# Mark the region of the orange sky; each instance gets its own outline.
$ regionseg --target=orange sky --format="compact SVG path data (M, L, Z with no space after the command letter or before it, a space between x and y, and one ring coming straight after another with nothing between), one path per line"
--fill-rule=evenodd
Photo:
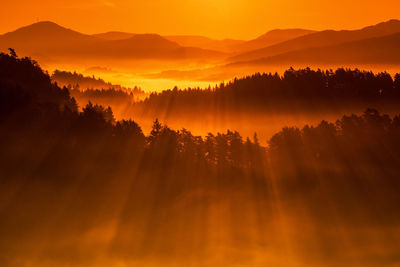
M400 19L400 0L340 0L332 1L310 0L140 0L39 0L16 0L14 1L2 1L2 14L0 18L0 33L13 30L21 26L33 23L39 20L48 20L53 21L63 26L87 33L94 33L115 30L127 31L138 33L151 32L163 34L183 34L204 35L215 38L226 38L251 39L271 29L297 27L319 30L328 28L335 29L352 29L394 18Z

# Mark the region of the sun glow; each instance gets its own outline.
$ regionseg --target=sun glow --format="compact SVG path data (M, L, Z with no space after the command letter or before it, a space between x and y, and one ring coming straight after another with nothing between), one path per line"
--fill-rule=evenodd
M247 0L222 1L176 0L139 1L117 0L102 1L92 0L79 1L75 0L66 0L58 1L40 0L33 2L29 0L19 0L15 2L4 2L2 8L7 10L0 19L0 32L5 32L41 20L49 20L86 33L95 33L115 30L139 33L157 33L165 35L187 34L203 35L219 39L229 38L242 39L249 39L254 38L269 30L276 28L307 28L317 30L330 29L353 29L397 17L400 6L398 0L368 1L355 0L351 1L340 0L333 2L323 2L315 0L303 0L299 1L285 0L281 1ZM89 11L92 19L86 19ZM363 12L359 12L361 6Z
M18 0L1 3L0 36L0 267L134 267L179 266L242 267L280 266L287 267L325 266L386 267L400 266L400 53L399 0L366 1L268 0L153 0L149 1L109 0L36 0Z

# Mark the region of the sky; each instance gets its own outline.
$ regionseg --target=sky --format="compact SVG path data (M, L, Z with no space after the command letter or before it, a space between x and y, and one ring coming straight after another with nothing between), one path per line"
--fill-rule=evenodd
M355 29L374 24L391 19L400 19L400 0L340 0L332 1L310 0L140 0L31 0L2 1L1 7L3 12L0 18L0 34L40 21L52 21L66 27L85 33L96 33L110 31L124 31L138 33L156 33L164 35L202 35L218 39L230 38L237 39L252 39L272 29L279 28L304 28L316 30L331 29Z

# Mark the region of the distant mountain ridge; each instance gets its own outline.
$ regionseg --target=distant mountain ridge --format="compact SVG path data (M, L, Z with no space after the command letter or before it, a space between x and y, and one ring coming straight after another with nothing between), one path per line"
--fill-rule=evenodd
M349 42L337 45L303 49L289 52L270 57L263 58L247 62L238 63L243 65L254 64L298 63L309 64L317 63L322 64L400 64L400 32L395 34Z
M305 66L313 63L342 65L349 64L400 64L400 21L394 19L357 30L346 30L336 31L332 30L316 31L301 29L279 29L270 31L252 40L247 41L226 39L221 41L202 36L179 35L173 36L163 36L156 34L138 34L115 31L91 35L84 34L58 25L52 22L41 22L26 26L0 36L0 51L6 51L10 47L15 48L19 55L27 55L46 63L51 60L56 60L60 63L77 63L73 60L80 60L85 63L90 59L98 60L87 64L93 66L117 67L122 63L135 66L135 62L143 61L150 62L150 71L143 71L142 65L137 64L141 77L182 78L190 80L194 77L204 77L203 72L207 73L205 81L211 77L213 81L223 72L230 72L240 76L243 72L243 66L250 67L252 71L263 71L257 66L264 65L288 65L300 63ZM237 53L240 49L244 50L272 43L274 44L242 53ZM168 64L160 64L160 60L173 62L174 67L166 67Z
M302 29L274 29L276 30L271 30L257 38L238 45L237 51L246 51L263 48L269 46L273 45L293 39L298 37L308 35L317 31Z
M316 31L301 29L274 29L254 39L248 41L231 39L216 40L204 36L192 35L172 35L162 36L166 39L177 43L182 46L189 47L195 47L227 53L238 53L261 48L288 40L315 32ZM130 38L137 34L124 32L117 32L106 32L92 35L92 36L108 40L120 40Z
M391 20L389 21L366 27L359 30L347 30L337 31L329 30L312 33L274 45L244 53L230 58L227 62L250 61L270 57L289 52L303 49L327 46L338 45L344 43L388 35L400 32L400 20Z
M92 43L99 42L100 39L87 35L78 32L73 30L62 27L55 23L47 21L43 21L27 26L17 29L17 30L0 35L0 45L4 46L4 43L8 43L13 44L19 46L25 45L34 46L50 46L55 44L67 46L65 40L67 40L75 45L80 45L84 43ZM26 44L27 41L30 44Z
M209 68L186 70L166 70L162 72L150 74L149 77L168 79L191 79L203 81L213 81L226 80L256 72L263 72L267 70L283 68L287 68L291 66L317 66L322 68L339 66L344 67L377 68L383 70L400 68L400 21L396 20L389 21L355 31L326 31L313 33L263 49L257 51L267 51L272 53L260 54L256 57L249 60L237 57L235 61ZM287 48L288 44L301 44L300 41L314 39L319 36L348 36L351 32L356 32L356 36L349 39L341 38L346 42L340 43L340 40L323 40L321 46L299 45L292 50L282 48ZM377 36L379 37L361 38L366 36ZM287 52L280 52L281 49Z
M215 51L198 48L186 48L164 38L156 34L135 34L126 39L116 40L108 40L94 36L80 33L63 27L51 22L39 22L13 31L0 36L0 50L5 51L10 47L15 48L17 52L26 55L42 58L100 58L106 58L141 59L183 60L192 59L192 60L199 59L204 60L220 58L224 56L222 53Z
M201 47L199 48L214 50L226 53L232 53L236 51L238 46L247 41L230 39L217 40L202 36L179 35L174 36L164 36L167 40L173 41L183 46L194 47Z
M127 39L132 37L137 34L116 31L112 31L110 32L101 33L97 34L93 34L92 36L103 39L108 40L118 40Z

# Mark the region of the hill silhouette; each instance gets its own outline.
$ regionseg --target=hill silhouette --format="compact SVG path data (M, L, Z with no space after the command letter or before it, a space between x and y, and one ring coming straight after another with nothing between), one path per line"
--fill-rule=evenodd
M124 32L114 31L112 31L110 32L101 33L97 34L93 34L92 36L103 39L108 40L120 40L127 39L132 37L137 34Z
M291 66L297 67L304 67L311 66L321 68L336 68L348 65L363 69L367 68L376 71L388 70L393 73L398 72L398 66L400 66L400 61L398 58L398 49L399 45L397 35L400 31L400 20L392 20L375 25L366 27L360 30L333 31L331 30L311 33L275 45L241 54L229 58L225 64L220 64L203 68L183 69L173 68L147 74L143 77L180 80L213 81L229 80L241 76L250 75L256 72L264 72L266 67L270 71L282 72Z
M0 35L0 51L5 51L10 47L15 48L18 54L35 57L44 64L50 63L78 65L82 63L86 69L88 65L112 67L116 62L123 68L140 72L143 78L158 78L215 81L241 76L260 71L259 65L278 64L285 63L285 67L292 64L300 63L308 65L314 63L330 64L385 63L397 64L396 33L400 32L400 20L391 20L358 30L332 31L332 30L317 32L301 29L273 30L253 40L245 41L228 39L224 40L215 40L201 36L161 36L157 34L137 34L121 32L113 32L91 35L83 34L63 27L51 22L39 22L2 35ZM236 52L251 49L250 51L232 57ZM155 64L161 60L169 64ZM139 64L130 64L134 60ZM253 49L264 46L268 46L260 49ZM245 70L248 66L250 71Z
M16 49L19 53L40 58L43 57L48 57L54 54L58 55L64 53L78 52L86 47L92 47L101 43L101 40L60 26L52 22L44 21L46 22L40 22L24 27L18 29L0 36L0 51L6 51L10 47Z
M112 109L89 103L80 110L66 88L58 87L37 64L28 58L18 58L12 51L9 55L0 53L0 265L5 267L24 266L110 266L133 263L137 266L164 266L167 261L174 266L237 266L238 260L244 265L261 262L274 266L343 266L397 266L400 260L398 227L400 223L398 208L400 200L400 115L387 115L369 107L361 114L346 115L333 122L322 121L318 124L283 128L269 138L267 146L262 146L256 133L252 138L244 138L236 131L195 136L187 129L175 130L155 119L147 135L134 120L115 120ZM221 87L219 91L197 90L201 93L216 96L216 102L206 101L225 111L223 102L218 101L222 94L230 94L230 99L240 102L246 93L270 95L278 94L284 99L301 95L307 98L315 93L330 100L330 95L380 98L395 89L399 100L399 75L394 84L387 74L374 75L366 72L339 70L334 73L308 70L289 70L284 77L273 75L255 75ZM177 101L177 95L188 104L185 94L189 96L194 92L173 90L162 95ZM286 264L287 251L280 252L290 239L290 252L296 255L294 264Z
M334 71L330 70L323 71L307 68L297 70L289 69L281 76L276 73L259 73L221 84L207 90L203 90L196 88L165 90L159 93L153 93L145 100L137 104L138 108L160 114L166 111L177 116L191 112L195 114L202 114L206 111L212 110L214 106L223 106L227 112L238 110L246 111L259 110L264 111L293 110L297 109L303 111L310 110L310 104L313 110L325 110L341 108L348 106L368 106L396 104L400 99L400 74L396 74L393 78L390 74L384 72L375 74L370 72L340 68Z
M246 42L238 45L234 48L238 52L244 52L258 49L263 48L283 42L313 33L316 31L301 29L276 29L268 32L255 39Z
M2 42L30 42L30 45L41 44L50 46L54 44L61 44L64 42L72 42L77 44L92 41L98 41L98 39L78 32L73 30L62 27L55 23L48 21L43 21L27 26L18 29L0 36ZM47 43L50 41L52 43Z
M100 78L96 78L95 76L85 76L81 74L74 72L69 72L65 71L55 70L50 77L52 81L56 82L59 86L64 87L64 86L73 88L78 89L82 91L89 89L112 89L125 92L132 93L138 96L143 96L148 95L138 87L128 88L120 85L114 84L107 82Z
M202 36L177 35L174 36L164 36L167 40L173 41L183 46L196 47L207 49L214 50L226 53L232 53L237 51L237 47L246 42L242 40L227 39L217 40Z
M162 36L166 39L177 43L182 46L189 47L195 47L227 53L240 53L251 50L262 48L308 34L315 32L311 30L297 29L275 29L277 30L272 30L254 39L247 41L230 39L216 40L204 36L192 35L172 35ZM132 33L122 32L105 32L107 33L94 34L93 36L107 40L119 40L131 38L137 34Z
M286 63L293 64L298 63L313 64L313 63L322 64L400 64L400 53L399 49L400 45L400 33L390 35L376 38L366 39L358 41L350 42L338 45L312 48L303 49L274 56L268 58L260 59L249 62L239 63L240 64L248 65L259 64L281 64Z
M254 39L248 41L227 39L221 40L214 40L206 37L200 36L166 36L164 37L170 40L176 42L181 45L186 46L200 47L201 48L215 50L228 53L242 53L251 50L262 48L285 41L301 36L309 34L315 31L300 29L275 29L277 30L272 30Z
M69 59L73 58L80 59L86 58L99 59L105 58L112 59L168 59L172 60L189 59L198 59L205 60L222 58L223 54L219 52L197 48L186 48L155 34L142 34L134 35L127 39L117 40L107 40L93 36L80 33L60 26L51 22L39 22L13 31L0 36L0 50L5 51L10 47L15 48L21 55L34 56L40 59L46 58Z
M209 50L213 50L225 53L231 53L237 51L239 45L244 43L247 41L230 39L218 40L212 39L204 36L188 35L168 35L162 37L170 41L178 44L185 47L195 47ZM108 32L91 35L99 38L107 40L121 40L130 38L137 35L133 33L121 32L117 32Z
M293 51L309 48L337 45L344 43L389 35L400 32L400 20L391 20L373 26L369 26L359 30L346 30L338 31L328 30L309 34L271 46L256 50L247 52L230 58L228 61L232 62L243 61L249 61L273 56Z

